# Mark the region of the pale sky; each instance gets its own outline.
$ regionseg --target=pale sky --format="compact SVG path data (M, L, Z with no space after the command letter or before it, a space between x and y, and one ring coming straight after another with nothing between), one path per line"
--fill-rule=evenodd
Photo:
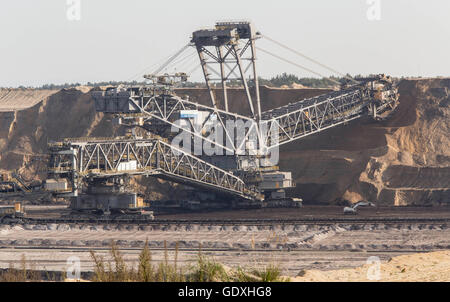
M68 3L64 0L0 0L0 87L37 86L48 83L83 82L140 79L141 73L153 70L148 68L163 60L189 42L192 32L200 28L213 26L215 21L241 19L251 20L260 32L344 73L357 74L384 73L396 76L450 76L450 0L381 0L380 21L369 21L367 15L371 0L269 0L146 0L81 0L81 20L69 21L67 17ZM258 53L258 68L261 76L266 78L284 72L306 77L313 75L263 54ZM331 73L281 49L267 41L259 40L257 45L273 52L280 51L281 55L326 75ZM200 69L193 75L192 80L200 80ZM198 57L192 56L192 64L198 63ZM192 67L188 61L183 68ZM185 54L194 53L193 48Z

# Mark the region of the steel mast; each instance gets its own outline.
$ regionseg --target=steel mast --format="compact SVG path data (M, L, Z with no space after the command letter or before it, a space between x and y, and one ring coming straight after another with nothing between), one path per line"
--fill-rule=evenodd
M261 112L260 97L256 64L256 53L255 40L262 36L255 30L252 22L217 22L214 29L203 29L194 32L191 41L196 47L199 57L207 88L209 92L212 106L217 109L217 101L213 89L215 81L220 81L223 93L223 107L225 111L229 111L227 84L228 81L236 80L241 82L244 88L248 104L252 117L256 120L260 120L261 116ZM246 74L253 83L255 100L253 100ZM211 78L212 72L219 78ZM243 42L242 49L239 42Z

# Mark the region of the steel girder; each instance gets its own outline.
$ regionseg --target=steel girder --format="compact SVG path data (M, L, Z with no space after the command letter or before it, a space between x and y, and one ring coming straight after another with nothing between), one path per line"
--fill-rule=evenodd
M95 96L97 110L112 113L140 113L147 122L156 119L170 126L186 131L193 136L198 137L233 154L244 155L245 141L251 137L256 138L260 154L284 144L344 123L360 117L365 113L374 115L392 107L396 102L398 97L395 89L386 90L386 99L382 101L375 101L372 90L363 85L356 85L344 90L337 91L296 102L264 112L259 122L251 118L192 102L173 95L155 95L145 90L128 90L129 94L122 93L120 98L114 93L103 93ZM179 118L179 110L196 110L209 112L201 127L195 127L189 119L190 127L185 127L174 122ZM208 124L213 121L217 122L223 132L223 141L209 139L210 131ZM237 141L234 129L227 128L227 120L237 124L238 120L248 125L242 129Z
M384 91L385 94L384 99L380 100L374 97L374 91L363 86L354 86L348 89L327 94L304 100L274 109L263 113L263 120L261 125L270 132L274 130L278 133L277 141L272 141L272 136L266 136L266 141L263 143L269 150L284 144L324 130L356 119L366 114L371 114L374 118L378 118L378 115L386 111L391 111L396 107L398 99L397 89L392 87Z
M141 114L144 119L144 124L155 119L161 121L167 125L186 132L226 151L230 154L242 154L245 150L245 140L252 135L260 137L259 127L254 119L241 115L210 107L186 100L174 95L154 95L151 90L140 89L136 90L127 90L127 92L115 93L111 91L107 92L97 92L93 95L95 102L96 110L100 112L122 114ZM200 127L195 127L191 120L187 120L189 123L189 127L175 122L180 119L179 114L179 110L196 110L208 112L208 114ZM209 138L211 131L211 122L223 130L223 140L219 141ZM232 125L243 124L247 126L242 128L243 133L239 133L239 140L235 134L235 128L227 127L227 123Z
M188 185L207 188L249 199L260 199L259 193L255 188L246 186L244 182L238 177L166 143L158 139L128 140L117 139L110 140L85 141L78 139L64 141L64 148L59 148L52 156L65 156L67 152L61 150L70 149L74 151L73 164L74 173L77 177L100 178L106 178L125 175L151 175L164 178Z
M221 81L224 100L224 108L228 112L228 106L227 81L232 80L239 80L243 85L249 107L253 118L259 120L261 116L261 112L259 88L256 64L256 50L254 41L260 37L259 33L256 33L253 25L249 22L218 22L214 29L194 31L191 42L196 46L205 80L210 96L212 106L216 109L217 103L212 86L212 81ZM252 66L251 76L254 83L255 101L251 96L249 84L245 75ZM211 78L211 72L216 74L219 78L215 79ZM244 61L249 61L248 65L244 67ZM215 65L219 65L220 70L216 70ZM244 42L242 48L238 42ZM253 103L256 102L256 111Z
M319 97L302 101L279 108L271 112L266 112L263 117L273 117L262 121L266 129L272 130L275 128L279 134L276 141L272 141L269 135L264 143L269 149L277 147L281 145L344 123L360 117L363 113L369 99L368 91L356 89L355 90L343 92L335 96L328 97L323 100Z
M143 90L136 92L130 90L127 96L122 93L123 98L119 99L113 94L96 95L95 99L97 111L122 114L133 113L140 113L147 123L154 119L158 120L177 129L185 131L192 135L200 138L233 154L242 155L245 148L245 141L251 137L255 137L261 150L274 148L282 144L325 129L359 117L365 104L367 92L357 89L349 91L339 92L298 102L262 113L263 120L258 123L253 119L245 116L228 112L189 101L173 95L154 95ZM209 112L201 127L195 127L189 119L190 128L176 123L179 118L179 110L197 110ZM209 138L210 129L208 123L217 122L223 132L223 141L213 140ZM241 128L240 139L236 139L234 129L227 128L227 120L235 124L239 122L245 123L247 127Z

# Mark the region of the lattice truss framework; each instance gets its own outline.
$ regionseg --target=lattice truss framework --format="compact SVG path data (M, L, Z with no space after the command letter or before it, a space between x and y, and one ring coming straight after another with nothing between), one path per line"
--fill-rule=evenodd
M149 123L156 119L166 124L200 138L229 152L240 155L245 150L245 141L252 138L257 140L259 154L263 154L281 145L344 123L360 117L373 107L377 114L393 105L397 100L395 92L388 91L387 97L382 103L374 100L372 91L361 86L356 86L349 89L335 92L304 100L264 112L260 122L248 117L192 102L173 95L154 95L150 92L143 89L137 90L130 90L120 95L113 92L102 92L95 97L97 111L120 114L140 114ZM189 128L176 122L179 118L180 110L196 110L209 112L201 127L195 126L188 118ZM223 141L218 141L211 133L211 124L214 124L223 131ZM227 127L227 120L233 125L246 124L245 128L238 128L242 133L236 134L235 128Z
M80 138L75 141L66 140L63 146L59 146L52 151L54 163L67 163L63 165L55 164L52 170L54 174L59 169L66 172L75 173L76 177L101 178L125 175L153 175L190 185L211 188L227 193L231 193L246 198L259 198L258 193L256 189L246 186L242 180L234 175L170 145L158 139L140 140L100 140L83 142ZM69 148L73 153L66 152Z

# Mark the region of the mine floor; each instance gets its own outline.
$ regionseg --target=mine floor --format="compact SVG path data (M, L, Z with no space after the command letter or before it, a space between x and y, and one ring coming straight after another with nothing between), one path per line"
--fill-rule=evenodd
M67 259L71 256L80 257L82 270L93 270L89 250L93 250L101 254L107 254L112 240L116 242L127 260L131 264L137 261L140 250L148 240L154 261L163 261L165 249L169 255L169 261L173 261L176 248L179 265L189 265L196 261L200 246L203 253L228 266L252 267L273 264L279 265L286 275L295 276L303 269L313 269L328 270L359 266L365 263L370 256L378 256L382 262L396 255L443 250L450 250L450 223L413 223L409 222L395 223L333 223L316 225L312 223L289 223L245 224L233 225L205 223L189 223L189 219L197 220L204 217L220 219L231 218L251 218L261 219L272 217L342 217L342 207L305 207L301 209L268 209L227 212L176 214L157 217L156 223L148 225L128 224L40 224L0 225L0 268L7 268L12 262L18 265L23 254L33 264L36 269L65 270ZM446 208L387 208L385 209L363 209L356 217L385 217L434 218L445 219L450 218L450 210ZM36 216L55 215L68 210L62 207L46 208L33 206L28 209L31 214ZM164 223L165 219L177 219L184 219L184 223L174 224Z

